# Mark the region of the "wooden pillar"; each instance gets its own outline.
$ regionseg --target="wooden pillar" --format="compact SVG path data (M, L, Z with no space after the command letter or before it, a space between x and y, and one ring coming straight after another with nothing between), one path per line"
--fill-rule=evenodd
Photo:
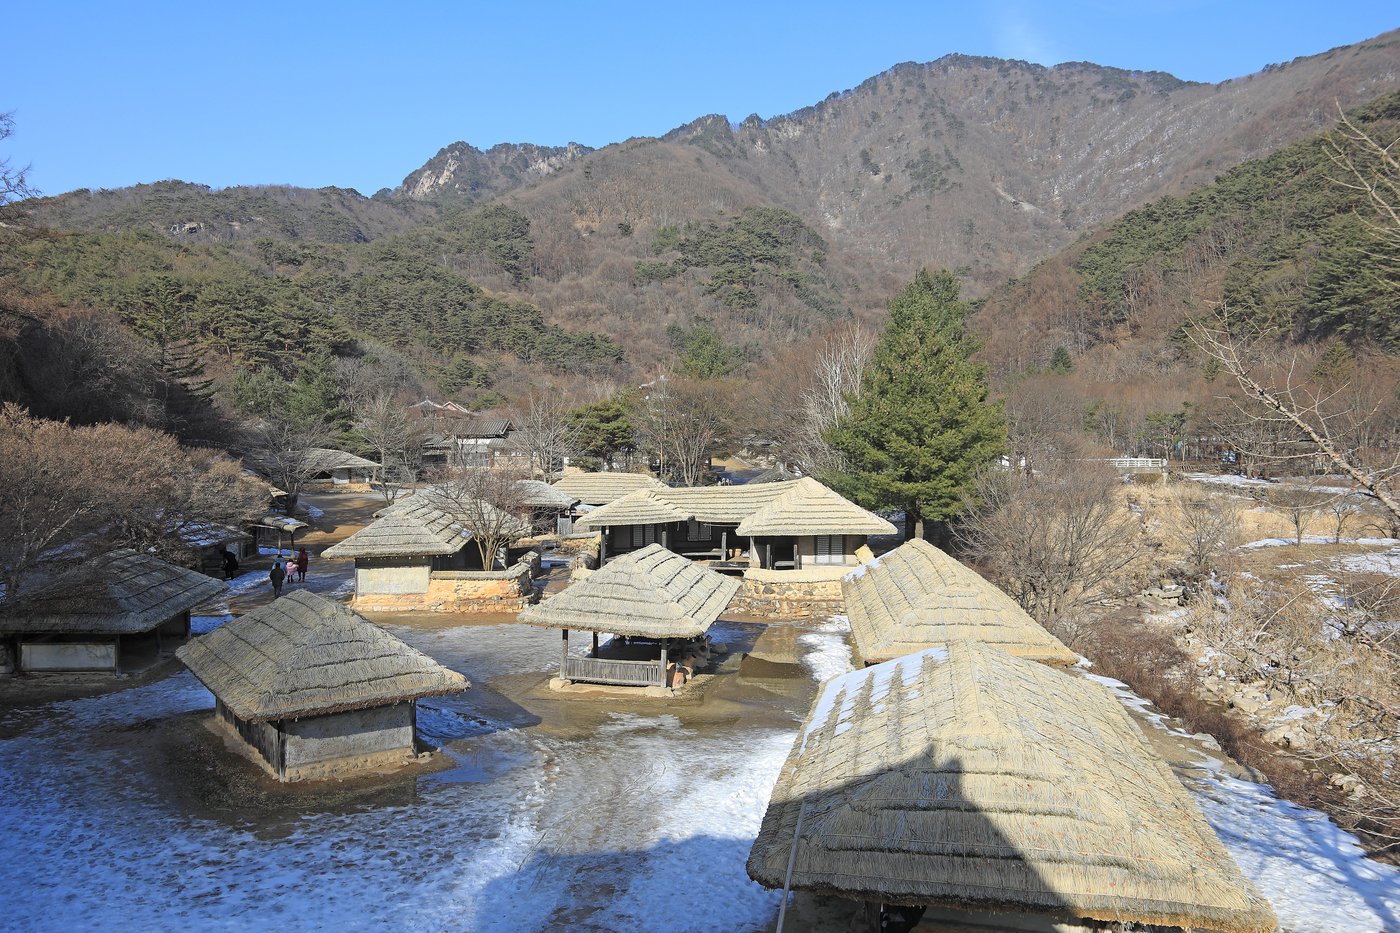
M595 630L592 634L592 653L595 658L598 658L599 646L599 638L598 634Z
M561 644L561 653L560 674L562 680L564 676L568 654L568 629L566 628L561 630L562 639Z
M728 549L727 544L728 540L727 535L727 529L723 529L721 536L721 548L720 559L724 561L728 560Z
M772 560L772 545L771 541L765 542L765 557L761 566L765 569L771 569L773 565Z
M669 533L669 527L666 525L662 525L661 530L661 543L662 547L668 547Z
M606 558L608 540L610 536L610 528L604 527L600 535L599 554L599 566L601 567Z
M660 665L660 675L659 682L662 687L670 687L667 678L668 656L668 640L663 638L661 642Z

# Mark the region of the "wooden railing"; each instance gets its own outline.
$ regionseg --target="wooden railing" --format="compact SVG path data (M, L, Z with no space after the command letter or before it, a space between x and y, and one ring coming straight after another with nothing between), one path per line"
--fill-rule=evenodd
M1167 460L1160 458L1139 458L1122 457L1118 458L1112 458L1107 461L1110 465L1121 471L1146 471L1150 470L1165 471L1167 467Z
M659 661L644 661L601 659L588 657L569 657L563 660L561 678L565 680L628 686L663 686L663 678Z

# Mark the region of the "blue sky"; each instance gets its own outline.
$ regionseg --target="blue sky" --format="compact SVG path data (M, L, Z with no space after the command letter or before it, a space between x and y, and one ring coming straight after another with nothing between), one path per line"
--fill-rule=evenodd
M349 186L367 193L396 184L443 146L460 138L484 149L498 142L605 144L636 135L656 135L706 113L771 116L809 105L902 61L927 61L955 51L1049 63L1082 60L1214 82L1400 27L1400 9L1386 2L1270 3L1187 0L1075 0L1071 2L777 3L465 2L401 2L82 3L54 1L20 4L6 14L7 49L0 61L0 111L15 111L15 135L0 144L0 156L32 164L31 181L46 194L174 178L220 186L251 183Z

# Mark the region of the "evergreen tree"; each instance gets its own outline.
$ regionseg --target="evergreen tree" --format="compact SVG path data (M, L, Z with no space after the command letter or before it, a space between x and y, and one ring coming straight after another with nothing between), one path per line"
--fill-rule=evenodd
M690 327L684 327L674 323L668 326L667 333L673 347L678 353L676 372L683 377L695 379L717 379L730 375L744 362L746 355L742 349L725 344L711 320L700 316Z
M984 367L970 360L978 345L963 327L969 306L959 298L959 284L949 271L931 274L925 269L891 302L889 321L863 374L860 392L850 400L850 413L831 430L826 439L848 464L848 473L828 475L829 484L864 507L904 509L907 533L922 537L924 519L944 520L953 515L972 486L977 470L1004 453L1007 427L1000 406L988 402Z
M578 446L581 453L598 460L607 469L616 453L634 450L636 445L636 430L629 416L627 401L620 396L586 405L574 410L572 417L578 429Z
M329 353L323 351L308 358L291 386L284 412L292 422L299 424L321 423L338 436L337 440L343 442L350 439L344 437L352 428L352 414L342 401L333 359Z
M1073 369L1073 363L1069 350L1062 345L1057 347L1052 356L1049 366L1050 371L1062 375L1070 373Z

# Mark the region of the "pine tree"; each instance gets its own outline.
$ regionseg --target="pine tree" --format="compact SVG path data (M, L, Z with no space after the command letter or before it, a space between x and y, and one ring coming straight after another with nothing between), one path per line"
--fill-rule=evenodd
M906 511L906 532L922 537L924 519L944 520L953 515L972 486L976 471L1005 452L1006 426L1000 406L988 402L984 367L970 360L978 345L963 327L969 306L959 299L959 284L947 270L932 274L925 269L891 302L889 321L864 372L860 392L850 400L850 412L829 434L826 440L847 460L848 472L826 477L834 488L867 508L894 508Z

